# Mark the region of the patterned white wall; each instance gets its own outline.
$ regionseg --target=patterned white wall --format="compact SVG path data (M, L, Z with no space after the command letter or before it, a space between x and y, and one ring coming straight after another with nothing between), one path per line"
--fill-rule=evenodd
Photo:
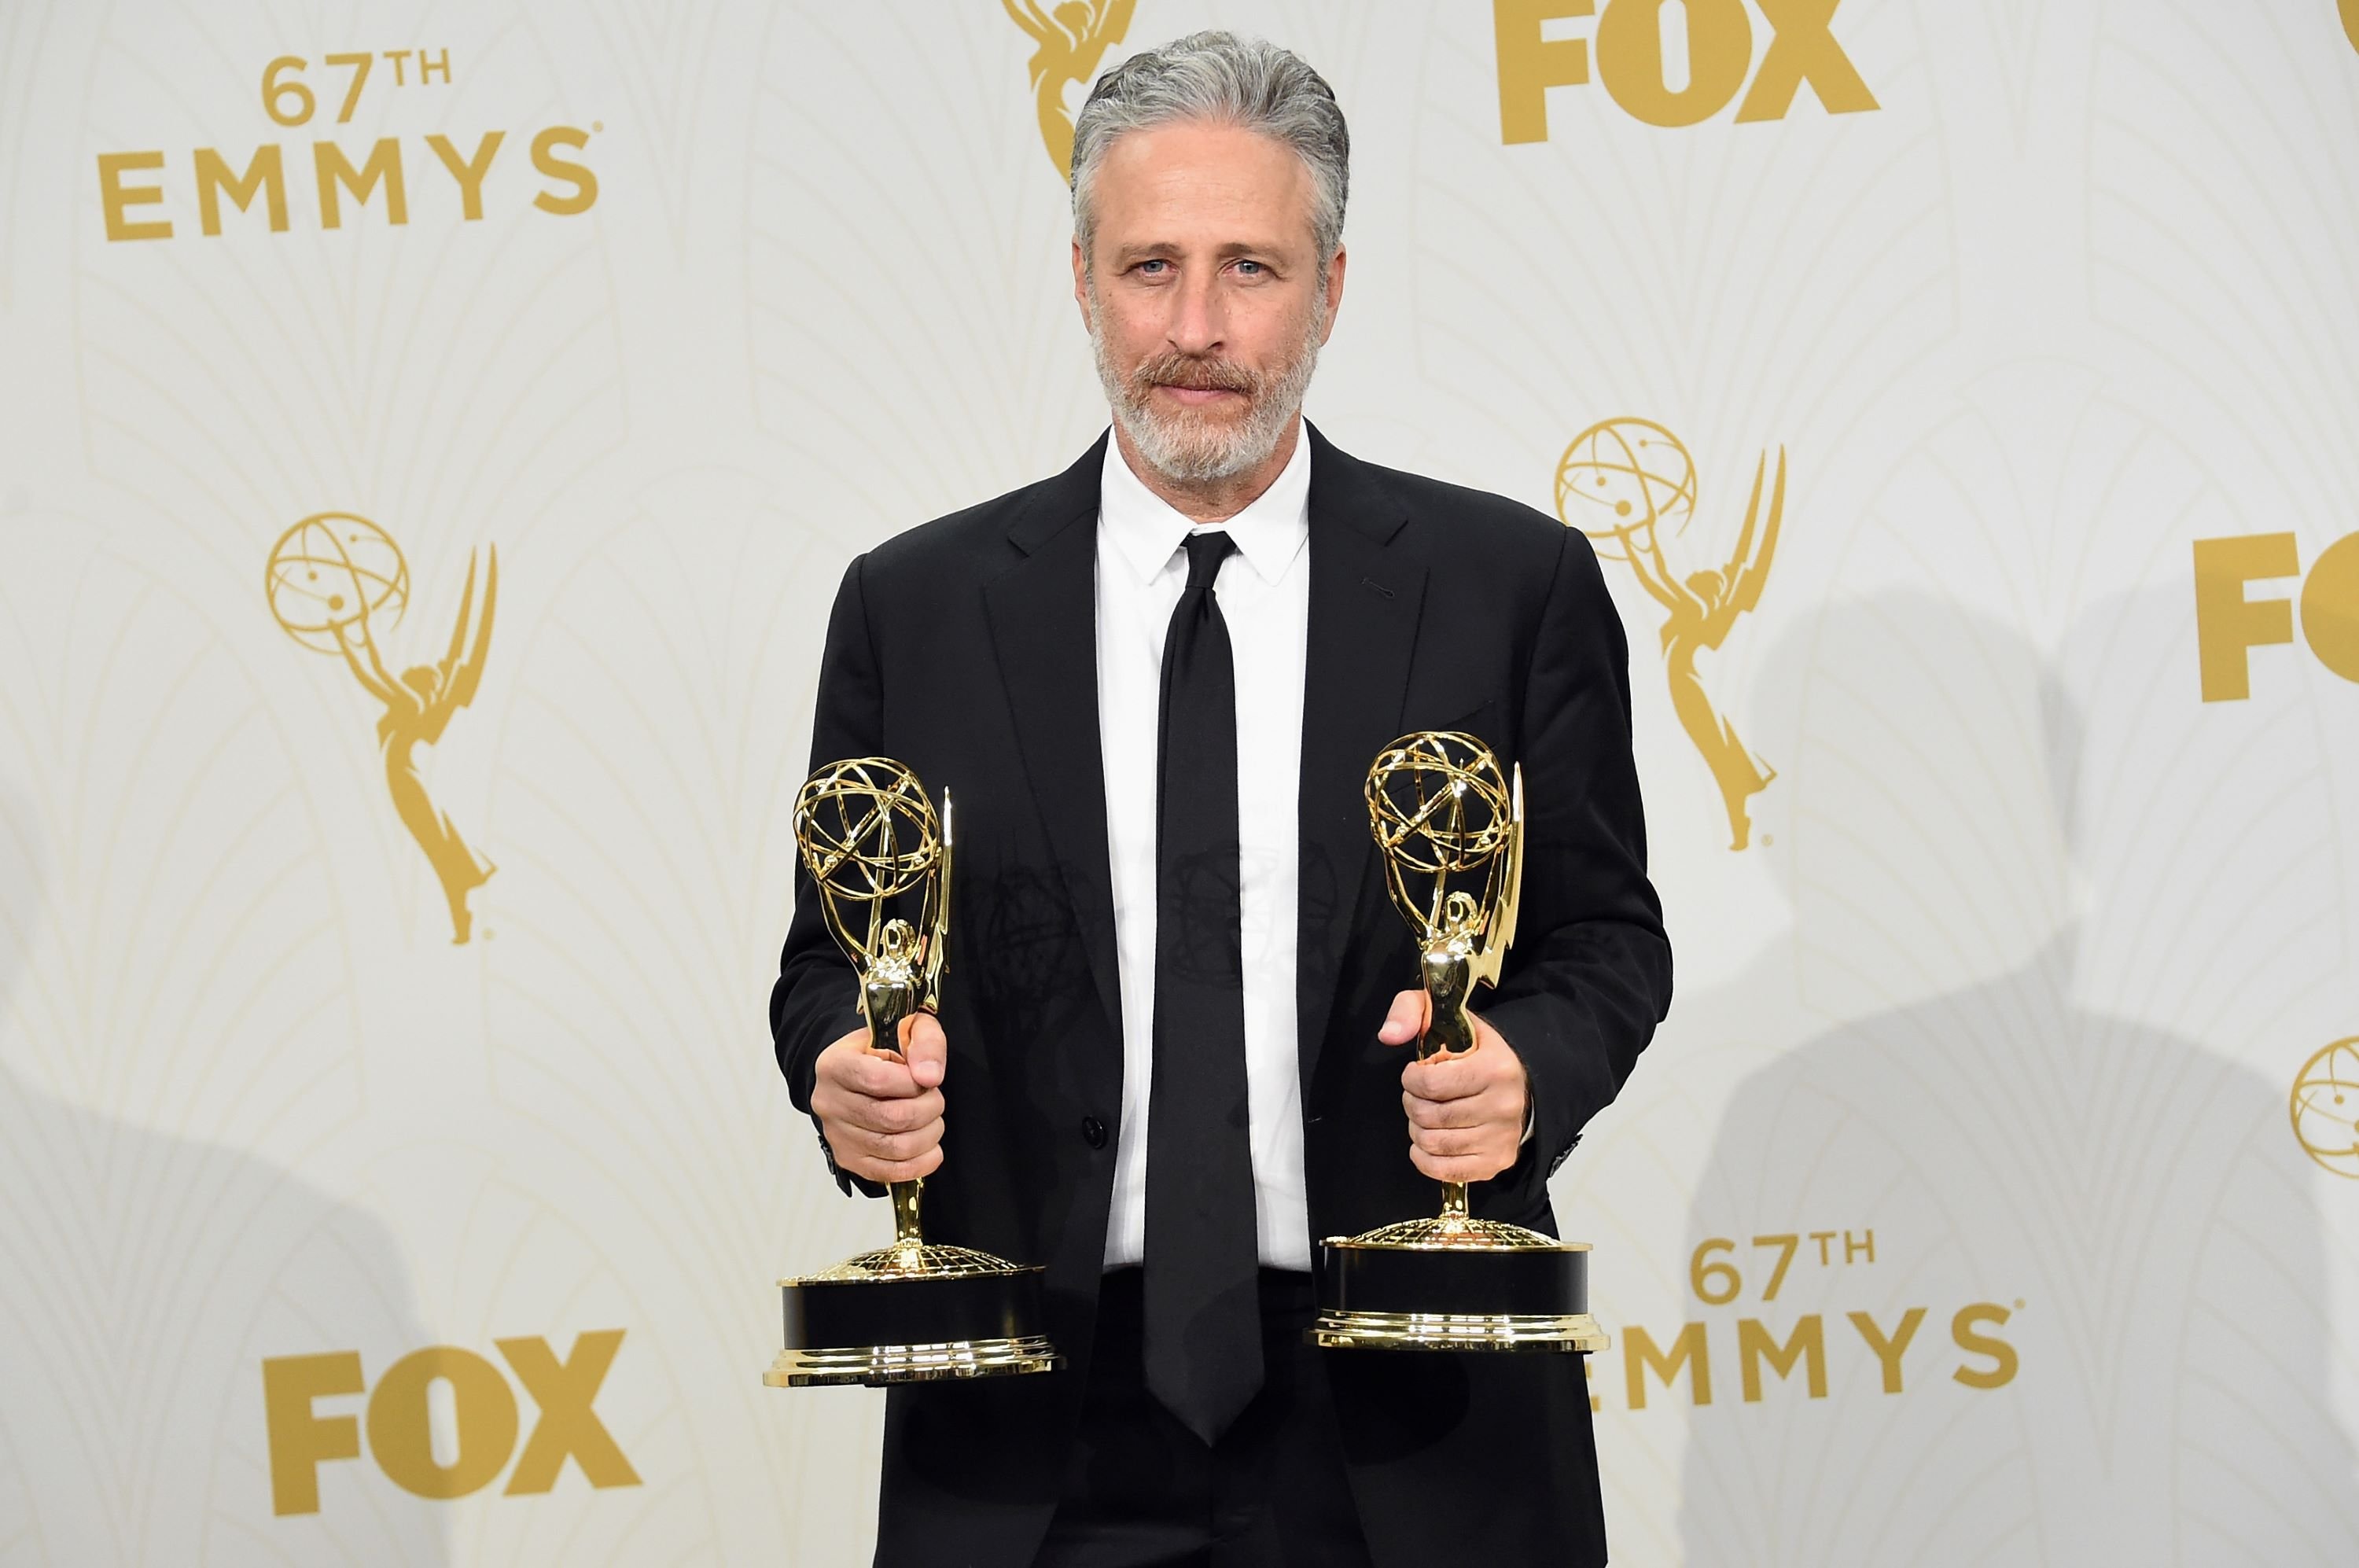
M998 2L332 5L0 4L0 1563L853 1563L867 1557L880 1398L759 1388L777 1332L772 1279L875 1240L884 1216L832 1192L763 1036L822 617L843 562L886 534L1062 467L1103 422L1067 278L1065 195L1036 124L1029 39ZM1597 1306L1617 1342L1593 1367L1615 1560L1638 1563L2341 1563L2359 1535L2359 1159L2295 1136L2296 1076L2359 1025L2359 689L2304 640L2250 648L2248 699L2201 700L2193 541L2288 533L2305 569L2359 528L2359 8L2323 0L1609 0L1600 19L1541 0L1142 0L1108 57L1211 23L1285 40L1334 81L1356 135L1348 295L1310 411L1349 450L1550 506L1567 444L1601 419L1656 419L1694 454L1698 498L1681 571L1731 556L1757 460L1787 452L1784 524L1759 603L1698 666L1713 704L1774 771L1742 853L1664 679L1658 604L1619 565L1656 859L1681 971L1672 1019L1558 1182L1567 1230L1597 1242ZM485 1357L532 1431L536 1402L495 1341L625 1332L592 1407L639 1484L419 1497L362 1452L317 1465L317 1511L275 1513L265 1360L358 1351L367 1381L435 1345ZM272 541L324 510L373 518L408 554L409 610L375 632L395 670L441 657L472 556L499 549L497 619L479 692L420 760L432 800L497 868L457 946L434 870L393 809L363 687L275 625L263 587ZM1743 82L1810 65L1783 117L1659 126L1629 112L1630 47L1658 10ZM359 163L397 142L408 221L375 196L322 227L313 142ZM206 234L197 149L241 174L263 145L282 148L287 227L225 203ZM1502 78L1578 44L1595 81L1546 92L1548 140L1503 141ZM289 54L318 101L307 124L273 123L263 73ZM472 220L429 135L466 154L502 131ZM147 150L114 225L169 223L170 238L110 239L107 158ZM2359 588L2321 568L2307 638L2359 620ZM427 1418L444 1465L491 1429L437 1393ZM1759 1356L1817 1329L1824 1383ZM1831 114L1843 60L1878 106ZM1669 1384L1640 1357L1698 1325ZM377 54L342 123L345 50ZM369 1425L363 1394L313 1404Z

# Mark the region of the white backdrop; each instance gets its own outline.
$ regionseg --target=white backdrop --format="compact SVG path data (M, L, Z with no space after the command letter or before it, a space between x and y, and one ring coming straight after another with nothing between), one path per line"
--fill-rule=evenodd
M886 1217L833 1194L764 1038L823 615L845 561L886 534L1063 467L1104 420L1068 286L1066 201L1027 71L1037 45L1001 2L375 5L0 3L0 1563L855 1563L869 1551L881 1396L760 1388L778 1330L773 1279L875 1242ZM1566 1231L1596 1242L1598 1434L1615 1560L1636 1563L2343 1563L2359 1539L2359 8L2330 0L1610 0L1601 19L1525 0L1116 1L1039 19L1127 51L1212 23L1288 42L1333 81L1356 136L1347 297L1310 408L1347 450L1554 507L1567 448L1601 420L1653 419L1694 456L1692 524L1658 529L1675 576L1734 564L1755 464L1783 449L1789 487L1756 602L1694 659L1703 692L1767 775L1739 852L1708 759L1672 705L1660 604L1618 562L1655 856L1680 970L1672 1018L1558 1181ZM496 871L458 945L435 868L397 811L375 728L386 702L273 619L273 541L317 513L364 517L407 556L407 613L369 625L392 673L444 657L471 561L498 549L496 615L474 697L416 757L432 805ZM2245 539L2226 594L2299 609L2196 612L2195 542ZM319 161L361 170L390 137L378 185L323 223ZM526 1474L543 1409L565 1465L551 1488ZM205 210L202 149L253 189ZM323 1391L266 1412L265 1364ZM2249 692L2204 702L2198 649ZM575 1336L622 1331L603 1379ZM285 220L270 216L264 147L278 147Z

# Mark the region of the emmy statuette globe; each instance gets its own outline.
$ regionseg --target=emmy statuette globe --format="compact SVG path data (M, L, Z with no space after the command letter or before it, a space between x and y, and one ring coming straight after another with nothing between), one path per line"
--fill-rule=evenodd
M1440 1214L1323 1241L1320 1313L1309 1335L1321 1348L1595 1352L1607 1339L1586 1308L1588 1247L1470 1214L1465 1184L1444 1182ZM1419 938L1420 977L1430 1003L1428 1026L1416 1045L1420 1058L1478 1048L1469 1004L1476 984L1496 985L1516 921L1523 854L1520 774L1512 796L1492 752L1476 737L1454 732L1419 732L1396 740L1378 756L1368 775L1364 794L1392 898Z
M886 1384L1050 1371L1060 1360L1044 1334L1040 1267L1016 1265L979 1251L925 1241L919 1220L920 1180L889 1186L896 1236L891 1246L857 1256L821 1273L781 1280L786 1345L762 1379L771 1387ZM794 814L798 851L819 892L827 926L858 971L870 1051L898 1060L899 1025L914 1012L937 1007L945 959L952 844L950 798L939 818L912 771L891 759L868 757L823 767L803 786Z

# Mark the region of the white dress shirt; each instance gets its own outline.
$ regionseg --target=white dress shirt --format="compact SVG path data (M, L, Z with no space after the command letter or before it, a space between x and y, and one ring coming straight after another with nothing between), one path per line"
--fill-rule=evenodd
M1222 563L1213 589L1232 644L1236 690L1245 1051L1259 1255L1263 1265L1304 1271L1310 1266L1297 1041L1297 924L1299 885L1299 789L1309 602L1309 441L1299 433L1294 453L1275 482L1239 515L1203 528L1229 533L1238 549ZM1161 668L1167 631L1188 577L1182 540L1197 527L1138 480L1110 437L1103 467L1095 575L1097 679L1124 1050L1124 1091L1104 1260L1109 1268L1144 1261L1158 905L1157 806Z

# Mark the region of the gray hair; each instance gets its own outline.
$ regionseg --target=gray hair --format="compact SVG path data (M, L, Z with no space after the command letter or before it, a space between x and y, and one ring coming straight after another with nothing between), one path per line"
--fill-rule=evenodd
M1098 168L1115 141L1126 132L1185 121L1215 121L1260 133L1286 145L1302 158L1313 184L1312 224L1323 293L1324 269L1341 245L1348 184L1349 136L1330 84L1291 50L1223 31L1200 31L1129 58L1097 80L1074 124L1071 185L1075 236L1087 256L1094 236L1093 187Z

